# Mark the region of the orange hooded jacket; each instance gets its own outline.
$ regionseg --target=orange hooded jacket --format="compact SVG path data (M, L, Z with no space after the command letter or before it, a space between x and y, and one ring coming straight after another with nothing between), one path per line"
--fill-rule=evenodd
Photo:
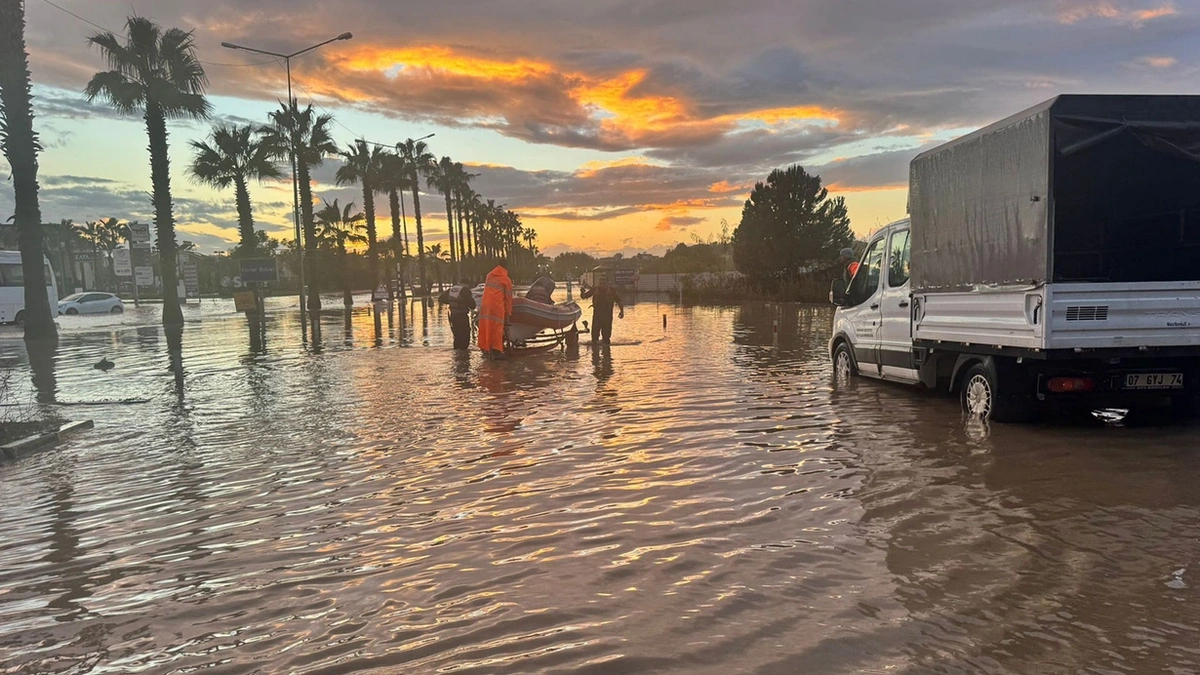
M497 265L487 276L479 312L478 331L478 347L484 351L504 351L504 327L512 313L513 286L505 268Z

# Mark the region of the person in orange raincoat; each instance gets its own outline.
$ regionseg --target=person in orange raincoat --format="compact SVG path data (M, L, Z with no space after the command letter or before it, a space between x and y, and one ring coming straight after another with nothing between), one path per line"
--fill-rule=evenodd
M478 318L478 346L486 356L499 359L504 357L505 329L512 312L513 286L503 262L500 262L487 276Z

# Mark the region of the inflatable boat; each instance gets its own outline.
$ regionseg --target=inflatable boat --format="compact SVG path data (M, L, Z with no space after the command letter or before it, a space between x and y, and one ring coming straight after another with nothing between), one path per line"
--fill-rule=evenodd
M542 302L518 295L513 298L513 309L509 327L509 341L518 345L528 341L544 331L559 333L565 332L572 328L582 315L582 309L574 302L558 303L558 304ZM472 290L477 306L481 306L484 285L481 284ZM548 292L544 297L550 297Z

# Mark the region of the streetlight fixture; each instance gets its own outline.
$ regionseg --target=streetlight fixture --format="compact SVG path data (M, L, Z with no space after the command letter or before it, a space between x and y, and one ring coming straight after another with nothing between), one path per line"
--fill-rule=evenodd
M306 286L304 258L304 243L302 238L298 203L299 199L297 167L297 140L295 134L294 119L291 132L290 155L293 184L293 212L295 240L297 244L297 254L300 284L299 293L300 309L302 322L306 321L307 316L305 290ZM336 37L298 51L288 54L279 53L223 42L221 46L228 49L245 51L284 59L286 69L289 105L289 113L297 107L292 91L290 59L294 58L336 41L349 40L353 37L352 32L344 32Z

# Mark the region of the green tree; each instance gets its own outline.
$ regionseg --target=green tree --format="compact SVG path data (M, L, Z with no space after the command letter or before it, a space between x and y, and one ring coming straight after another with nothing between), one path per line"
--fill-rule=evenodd
M60 287L60 295L65 295L65 290L75 286L75 278L73 253L80 240L75 224L69 219L64 219L57 223L46 223L43 227L43 238L45 249L47 255L57 254L62 280Z
M392 227L392 251L395 261L402 261L408 252L407 227L401 232L401 208L400 193L408 188L409 179L404 162L398 155L388 152L381 154L381 170L377 181L380 191L388 193ZM392 277L393 273L389 270L388 278Z
M741 221L732 236L733 256L736 267L757 285L773 287L782 282L794 281L800 273L817 264L827 263L836 259L840 249L850 245L853 240L844 199L840 197L830 198L819 177L808 174L800 165L771 172L766 181L756 184L744 206Z
M362 187L368 244L369 271L373 290L379 283L378 266L377 232L375 218L374 194L378 189L376 182L383 169L383 151L377 147L369 147L364 141L359 141L339 153L344 160L344 164L336 172L337 185L358 184Z
M291 105L280 104L280 109L270 113L271 124L262 129L263 141L271 148L276 159L290 160L293 137L296 145L296 168L305 256L305 277L309 287L307 304L310 311L318 312L321 307L317 249L320 242L315 226L312 188L310 170L322 164L326 156L335 154L338 149L329 131L334 119L329 115L316 115L311 104L301 111L293 100Z
M182 326L183 318L178 296L176 267L177 249L170 182L170 168L167 119L207 119L211 108L204 94L208 79L195 53L193 33L175 28L163 29L148 19L131 15L127 20L124 42L112 33L98 33L89 38L89 42L100 49L110 69L96 74L86 86L84 94L88 101L103 99L119 112L127 114L143 113L149 141L154 218L163 284L163 325Z
M409 139L397 145L397 153L403 160L408 173L413 199L415 224L416 222L419 279L423 290L428 288L421 209L419 197L420 177L426 176L430 173L435 162L435 158L424 141L416 141Z
M347 244L368 242L368 238L360 234L364 229L362 213L351 215L354 204L349 202L344 208L340 208L336 199L331 203L325 202L324 207L316 214L317 220L321 227L320 237L330 243L338 253L342 263L343 301L345 307L349 308L353 305Z
M34 130L30 76L24 38L24 0L0 0L0 144L12 170L15 207L13 220L18 232L18 245L22 259L25 310L16 317L24 323L24 335L27 340L52 339L58 334L46 289L42 227L37 178L39 143Z
M427 177L427 184L431 189L435 189L443 195L445 200L448 229L448 236L449 258L452 266L458 265L459 261L455 239L455 214L453 204L454 195L457 188L458 179L455 170L455 164L450 157L442 157L440 161L432 165ZM457 276L460 272L460 267L455 270Z
M551 264L554 276L559 279L576 278L580 275L593 269L597 264L597 259L587 253L579 252L564 252L556 256Z
M272 159L275 152L271 145L256 137L254 128L249 125L241 126L219 125L213 129L209 141L192 141L194 155L190 170L193 177L197 182L219 189L235 187L236 203L239 225L239 246L236 252L243 256L252 255L255 249L255 235L252 206L248 186L250 179L261 181L267 178L278 178L283 176Z

